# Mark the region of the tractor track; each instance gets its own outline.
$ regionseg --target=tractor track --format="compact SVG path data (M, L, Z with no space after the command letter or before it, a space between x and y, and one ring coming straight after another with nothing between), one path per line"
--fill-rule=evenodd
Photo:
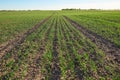
M41 21L30 29L29 29L24 33L22 35L18 35L15 39L11 40L8 41L7 44L6 43L3 47L1 44L0 49L0 59L14 48L22 43L23 43L27 36L28 36L35 31L44 23L52 16L50 16L45 19Z
M114 43L109 40L106 39L99 35L98 35L95 33L83 27L76 22L65 16L63 17L68 21L75 27L80 30L83 34L93 42L102 50L107 54L105 55L108 55L111 60L115 61L118 65L119 67L120 65L120 50Z

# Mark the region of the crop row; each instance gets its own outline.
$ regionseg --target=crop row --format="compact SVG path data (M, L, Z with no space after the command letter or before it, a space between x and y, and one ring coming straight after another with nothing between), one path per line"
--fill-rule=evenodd
M43 44L45 32L46 32L50 25L51 20L50 22L49 20L49 23L48 21L46 25L46 23L40 27L37 31L28 36L24 42L25 43L23 43L19 45L14 49L11 52L7 53L1 60L0 62L1 66L0 64L1 69L0 67L1 77L3 79L11 79L24 78L25 76L26 74L27 76L27 72L29 69L29 65L30 67L33 60L34 62L34 58L36 59L35 57L39 55L40 54L36 54L39 53L40 47L42 47L41 43L42 44Z
M12 39L18 36L19 34L19 36L27 30L34 26L36 24L43 19L51 15L53 13L49 11L50 12L34 11L28 12L30 11L26 12L28 11L23 12L25 11L17 12L18 11L14 12L14 11L12 12L0 12L0 44L4 43L10 40L11 39Z
M120 24L113 21L110 21L105 19L101 17L99 17L99 15L97 14L95 15L98 15L98 17L94 16L90 16L93 14L89 15L90 14L86 15L81 14L83 15L81 15L77 14L79 15L75 14L77 15L65 15L67 16L78 23L79 24L84 27L90 30L106 39L110 40L111 42L115 42L113 43L117 45L116 46L120 47Z
M109 55L108 57L102 50L98 49L98 47L81 33L78 29L69 22L68 22L59 12L55 14L47 21L34 32L31 35L27 36L24 42L18 45L10 52L0 59L0 79L5 80L9 80L20 79L24 80L25 79L29 80L33 79L37 80L41 79L50 80L78 80L82 79L87 80L94 80L104 79L102 80L111 79L119 79L120 77L119 73L118 68L114 61L112 63L109 59Z

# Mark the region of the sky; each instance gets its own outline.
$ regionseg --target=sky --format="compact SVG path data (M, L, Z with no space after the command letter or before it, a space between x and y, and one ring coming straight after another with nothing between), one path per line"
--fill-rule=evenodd
M0 10L59 10L65 8L73 8L88 9L120 9L120 0L0 0Z

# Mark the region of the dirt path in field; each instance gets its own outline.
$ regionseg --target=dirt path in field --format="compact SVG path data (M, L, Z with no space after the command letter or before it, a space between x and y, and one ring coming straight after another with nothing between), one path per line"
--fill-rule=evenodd
M35 31L44 23L48 20L51 16L43 20L34 26L30 29L29 29L24 33L23 34L18 36L13 40L8 41L7 44L0 46L0 59L14 48L22 43L23 43L27 36L28 36Z
M58 27L56 22L54 37L53 44L53 50L52 55L53 57L51 67L51 74L49 78L49 80L60 80L60 76L61 72L59 61L58 56L59 55L58 48L58 42L57 31L57 27Z
M93 42L101 49L110 57L108 58L112 60L110 61L115 61L120 67L120 49L112 42L106 39L99 35L98 35L95 33L83 27L76 22L65 16L63 17L67 20L74 26L78 29L88 38Z

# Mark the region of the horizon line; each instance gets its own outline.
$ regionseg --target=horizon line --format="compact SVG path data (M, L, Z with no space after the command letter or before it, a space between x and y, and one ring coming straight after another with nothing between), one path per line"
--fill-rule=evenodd
M82 10L120 10L120 9L115 8L117 9L101 9L91 8L87 9L75 8L64 8L62 9L0 9L0 11L27 11L32 10L30 11L39 10L43 10L41 11L48 10L58 10L69 9L67 10L71 9Z

